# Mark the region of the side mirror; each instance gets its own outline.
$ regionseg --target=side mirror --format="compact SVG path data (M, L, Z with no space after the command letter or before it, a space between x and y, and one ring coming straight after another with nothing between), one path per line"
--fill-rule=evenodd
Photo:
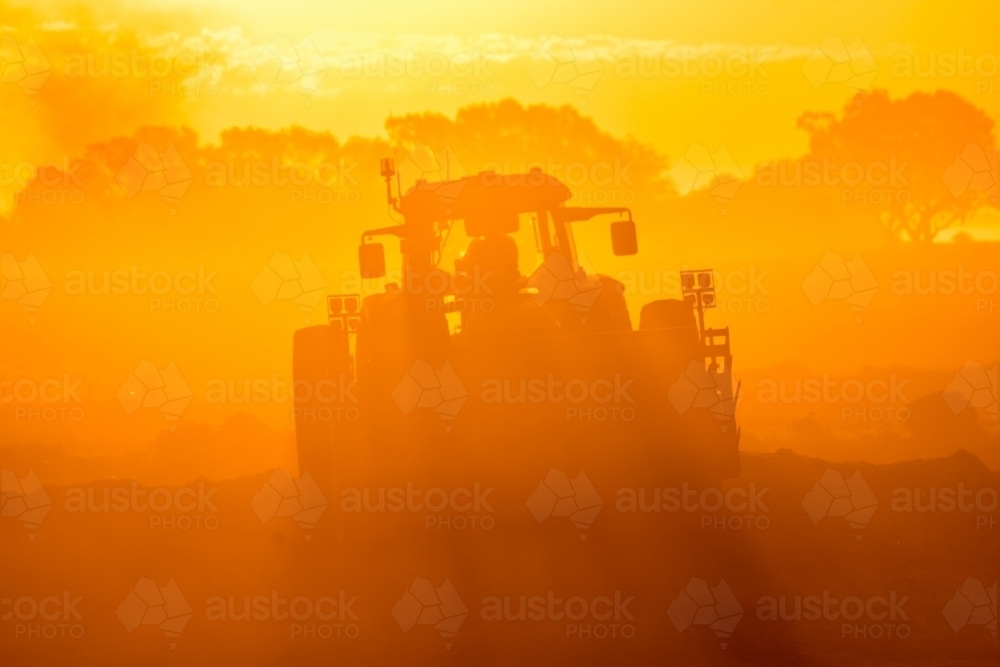
M615 256L625 256L637 254L638 250L636 232L634 221L630 220L615 222L611 224L612 249Z
M358 247L361 277L366 280L381 278L385 276L385 258L383 245L379 243L374 243L370 244L363 244Z

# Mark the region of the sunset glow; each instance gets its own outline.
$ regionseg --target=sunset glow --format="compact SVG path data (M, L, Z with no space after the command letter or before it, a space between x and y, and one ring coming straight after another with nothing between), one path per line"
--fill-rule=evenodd
M761 2L462 2L0 1L0 331L0 468L3 472L0 650L14 664L200 664L996 664L1000 466L996 379L1000 351L1000 224L995 120L1000 116L1000 7L994 1L941 3L772 0ZM812 596L841 610L801 622ZM38 613L58 607L62 625Z

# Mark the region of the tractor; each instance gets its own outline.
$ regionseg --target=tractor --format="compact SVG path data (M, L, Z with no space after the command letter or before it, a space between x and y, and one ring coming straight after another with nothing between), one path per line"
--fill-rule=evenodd
M636 227L628 207L570 207L571 191L563 182L537 168L516 175L485 172L458 179L416 183L403 195L392 159L380 161L389 207L398 224L364 231L359 249L360 275L386 284L374 295L328 295L330 322L297 330L293 342L296 438L300 473L308 471L324 489L376 479L493 479L497 485L522 480L529 489L550 470L586 471L592 479L718 480L739 476L739 432L734 415L740 387L733 389L729 329L706 327L705 312L716 304L711 270L682 272L682 299L660 299L644 305L633 327L621 281L584 270L574 244L573 226L602 217L610 221L612 251L619 257L638 253ZM514 236L530 226L541 263L530 276L522 275ZM398 237L403 268L394 281L386 277L385 249L377 237ZM451 268L442 265L443 249L458 224L470 242Z

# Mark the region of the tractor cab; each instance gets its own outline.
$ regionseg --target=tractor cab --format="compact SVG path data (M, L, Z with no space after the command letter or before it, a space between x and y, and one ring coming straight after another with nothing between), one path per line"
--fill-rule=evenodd
M384 299L369 299L369 314L359 332L359 346L388 344L377 330L398 344L443 343L447 329L445 315L459 312L462 321L456 332L465 339L480 340L502 336L537 336L572 331L618 331L631 329L620 283L604 277L588 276L579 265L571 225L601 216L614 216L610 226L613 251L618 255L634 255L637 251L635 224L628 208L586 208L565 206L572 193L563 183L537 169L525 174L505 175L487 171L467 178L431 183L421 180L399 199L392 195L393 164L388 159L381 164L390 208L403 217L402 224L365 231L359 251L362 278L375 278L385 276L385 251L381 243L370 242L378 236L398 236L403 260L402 283L391 285ZM547 271L532 278L518 273L518 246L510 235L519 232L522 224L530 224ZM455 225L461 225L471 243L451 270L441 264L442 249ZM582 319L569 299L547 298L555 288L565 292L578 286L591 293L577 301L590 300L598 305ZM394 314L399 317L407 311L407 327L379 327L373 312L396 300Z

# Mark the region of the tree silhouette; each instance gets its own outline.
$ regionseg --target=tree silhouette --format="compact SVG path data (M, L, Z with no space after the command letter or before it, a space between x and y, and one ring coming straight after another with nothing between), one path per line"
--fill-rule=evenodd
M833 114L808 112L799 117L797 125L810 135L810 153L805 159L821 161L826 158L840 165L857 162L864 169L879 162L889 168L894 160L900 181L886 186L894 191L881 190L887 169L874 169L879 178L865 177L859 191L872 194L868 203L876 201L875 209L890 241L932 242L940 231L964 220L991 200L996 203L996 146L992 131L993 121L981 110L951 92L939 91L932 94L918 92L899 100L891 100L885 90L859 93L848 102L839 121ZM992 179L992 191L982 183Z
M502 173L522 173L535 166L564 181L574 190L579 186L633 189L656 198L671 197L672 189L667 178L668 160L653 148L632 138L619 139L601 130L592 119L582 115L572 106L553 107L544 105L523 106L512 98L493 103L473 105L459 109L454 120L437 113L413 114L387 119L386 129L394 145L400 148L400 159L419 145L425 145L438 154L454 152L467 174L489 169Z

